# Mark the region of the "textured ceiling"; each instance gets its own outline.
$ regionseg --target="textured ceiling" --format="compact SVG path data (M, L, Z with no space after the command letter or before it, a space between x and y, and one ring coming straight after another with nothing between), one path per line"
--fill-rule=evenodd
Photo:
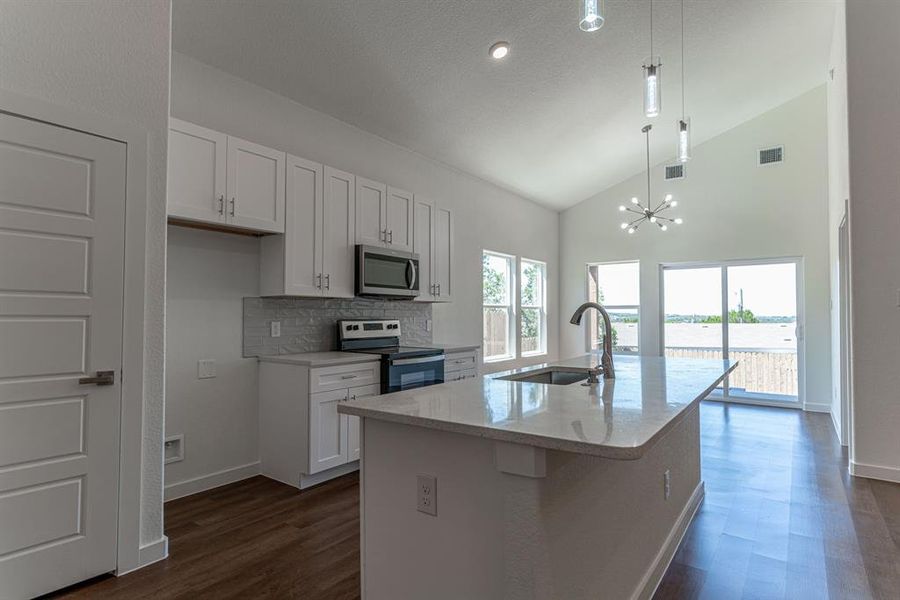
M641 62L649 53L648 2L607 0L607 22L600 31L588 34L578 30L576 0L305 0L174 0L175 50L555 209L567 208L643 169ZM686 0L686 111L693 121L695 144L725 131L824 82L836 0ZM679 1L657 0L654 4L654 53L662 57L663 112L653 122L653 162L674 157L675 121L681 113ZM488 58L488 46L500 39L511 42L510 57L500 62Z

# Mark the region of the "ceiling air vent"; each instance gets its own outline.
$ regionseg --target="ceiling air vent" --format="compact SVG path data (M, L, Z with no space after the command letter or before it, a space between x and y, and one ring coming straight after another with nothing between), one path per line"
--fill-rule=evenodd
M758 164L762 166L770 165L780 163L784 161L784 146L776 146L768 148L759 149Z
M681 179L685 177L684 164L680 164L667 165L665 168L665 180Z

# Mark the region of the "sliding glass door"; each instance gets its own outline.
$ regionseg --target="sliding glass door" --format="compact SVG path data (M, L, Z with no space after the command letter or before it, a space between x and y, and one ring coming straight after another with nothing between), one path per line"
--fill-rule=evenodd
M697 265L674 265L663 267L663 348L665 356L716 359L727 358L739 361L740 365L719 388L722 398L738 401L766 403L797 403L799 395L798 296L798 262L794 260L776 261L747 261Z

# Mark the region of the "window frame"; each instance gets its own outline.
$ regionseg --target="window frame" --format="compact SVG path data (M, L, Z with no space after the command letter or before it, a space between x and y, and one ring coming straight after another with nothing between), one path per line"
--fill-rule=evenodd
M485 256L492 256L506 260L509 267L509 277L507 294L508 304L502 304L486 303L484 296L484 271L482 266L482 338L483 343L482 354L484 363L495 363L514 360L518 357L519 336L517 331L518 325L518 317L517 310L518 300L517 271L518 261L516 256L492 250L482 249L482 265ZM486 344L484 342L484 310L490 308L507 310L507 320L506 343L508 354L488 356Z
M638 304L603 304L604 308L609 312L615 311L634 310L638 318L637 324L638 330L636 351L625 351L614 349L615 353L630 356L636 356L641 354L641 291L640 287L641 279L641 263L639 259L631 259L627 260L586 262L585 273L585 296L588 301L598 301L598 298L591 298L591 267L632 264L637 265L638 275L637 279L638 289ZM592 341L592 329L590 320L585 328L585 348L587 352L593 352ZM593 315L590 317L599 319L599 315Z
M526 358L542 356L547 354L548 313L547 308L547 262L523 257L518 258L518 309L519 321L517 325L517 337L519 349L519 356ZM540 266L540 305L525 305L522 301L522 288L524 281L522 274L525 263ZM530 310L539 309L539 342L537 350L526 352L522 350L522 317L526 309Z

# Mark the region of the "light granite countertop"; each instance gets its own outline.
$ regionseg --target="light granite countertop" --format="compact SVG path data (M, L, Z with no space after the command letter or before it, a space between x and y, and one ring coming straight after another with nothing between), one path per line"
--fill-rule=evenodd
M497 377L555 366L591 369L599 364L599 354L590 355L448 383L342 403L337 407L340 413L489 438L508 442L624 460L637 459L705 397L738 363L731 361L662 358L658 357L615 356L616 378L588 388L576 383L568 385L551 385L503 380Z
M299 366L316 367L333 366L354 364L379 361L379 357L371 354L333 351L326 351L324 352L313 352L293 354L262 356L258 356L259 361L301 365Z

